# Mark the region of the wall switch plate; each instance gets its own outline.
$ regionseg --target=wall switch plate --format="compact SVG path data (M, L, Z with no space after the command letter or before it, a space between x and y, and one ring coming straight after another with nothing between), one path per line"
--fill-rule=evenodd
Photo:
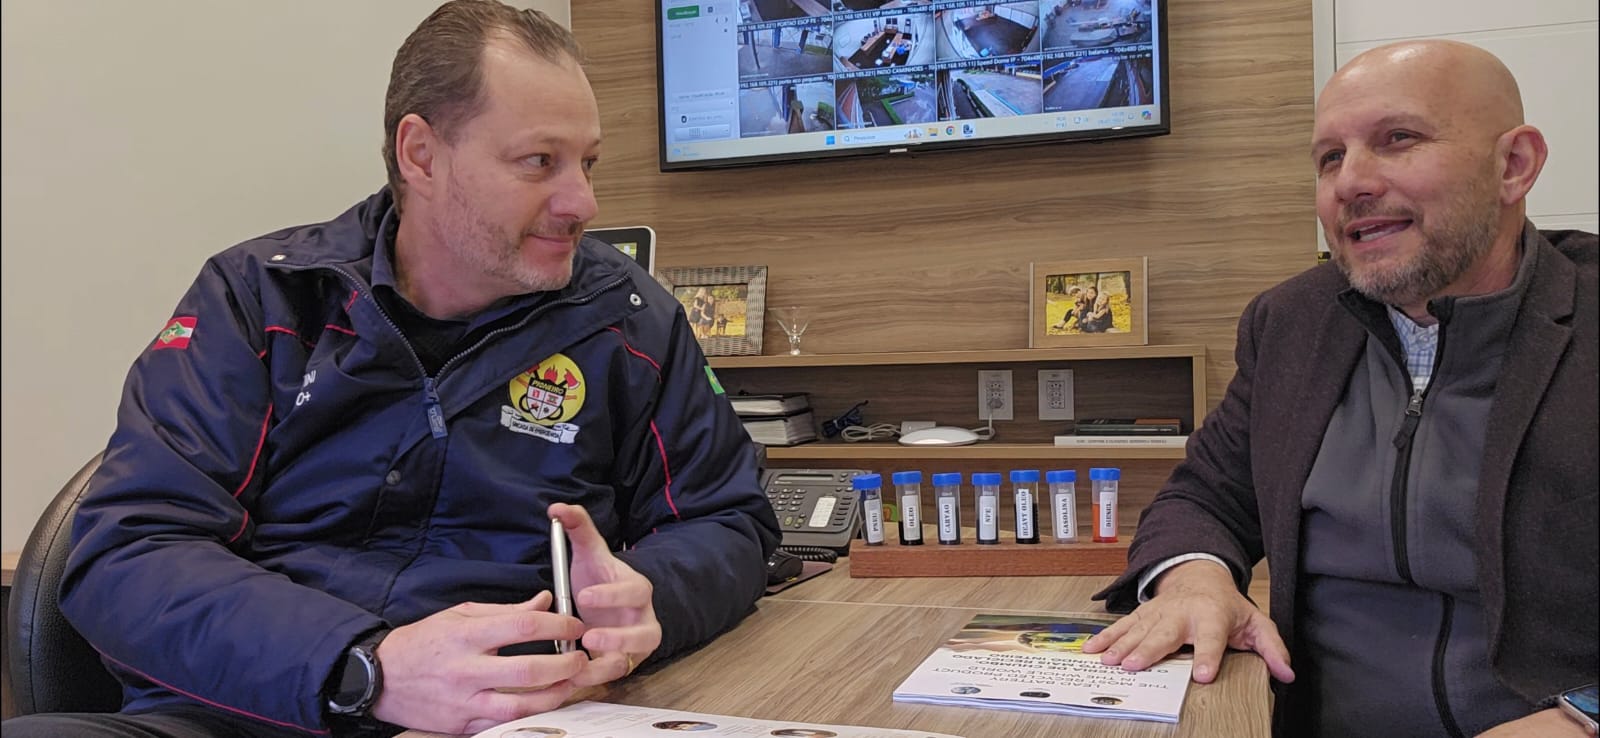
M1073 374L1072 370L1038 370L1038 408L1040 420L1070 420L1075 419Z
M978 375L978 417L980 421L993 420L1012 420L1014 416L1012 370L979 370Z

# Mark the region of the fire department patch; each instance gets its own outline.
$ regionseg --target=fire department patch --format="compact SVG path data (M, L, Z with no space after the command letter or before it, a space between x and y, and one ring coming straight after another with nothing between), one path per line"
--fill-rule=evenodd
M586 388L581 370L570 358L558 353L542 361L538 365L514 378L509 384L509 405L502 407L501 425L512 431L538 437L552 442L572 444L580 427L569 422L582 408L586 394Z

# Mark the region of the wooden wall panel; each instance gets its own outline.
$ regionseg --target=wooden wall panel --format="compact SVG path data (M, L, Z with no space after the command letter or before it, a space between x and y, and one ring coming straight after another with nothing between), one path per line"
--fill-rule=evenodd
M595 183L602 211L595 225L651 224L659 235L658 267L761 264L769 266L768 305L799 304L815 309L805 348L822 353L1020 348L1027 345L1028 262L1148 255L1151 343L1204 343L1208 348L1208 393L1214 406L1233 371L1234 327L1242 308L1253 295L1312 264L1315 241L1311 170L1308 157L1312 94L1310 4L1299 0L1170 0L1168 22L1173 134L1159 138L911 155L663 174L658 165L653 1L583 0L572 4L572 25L589 56L589 74L599 100L606 141ZM763 337L770 353L785 342L776 325Z

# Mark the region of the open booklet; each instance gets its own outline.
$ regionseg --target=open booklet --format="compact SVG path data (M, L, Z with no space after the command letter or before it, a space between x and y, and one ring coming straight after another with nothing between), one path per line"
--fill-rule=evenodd
M1193 666L1188 656L1170 658L1140 672L1124 672L1120 667L1101 665L1099 656L1081 653L1082 643L1111 623L1107 620L1050 616L982 615L976 617L928 657L892 694L895 701L1070 714L1079 716L1177 722Z
M476 734L473 738L665 738L683 733L706 737L723 736L793 738L962 738L949 734L852 726L825 725L787 721L774 721L629 706L587 701L569 705L557 710L502 724Z

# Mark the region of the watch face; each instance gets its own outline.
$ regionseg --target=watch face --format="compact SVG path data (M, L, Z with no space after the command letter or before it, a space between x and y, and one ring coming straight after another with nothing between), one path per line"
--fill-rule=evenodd
M372 697L374 672L371 664L363 651L354 648L347 652L338 687L329 698L329 706L333 711L344 714L366 710Z
M1589 685L1563 693L1561 697L1563 704L1584 717L1592 724L1600 719L1600 705L1597 705L1597 685Z

